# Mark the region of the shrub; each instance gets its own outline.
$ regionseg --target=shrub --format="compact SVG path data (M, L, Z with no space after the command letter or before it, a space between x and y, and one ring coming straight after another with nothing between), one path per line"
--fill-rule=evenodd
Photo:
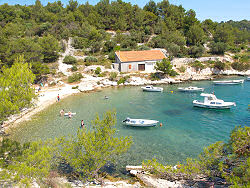
M117 75L117 73L115 72L111 72L110 75L109 80L113 81L114 80L116 79Z
M181 67L177 69L182 73L184 73L186 70L185 66L181 66Z
M68 82L71 83L76 82L81 80L81 78L83 78L82 74L80 73L74 73L73 75L68 77Z
M220 61L216 61L214 65L214 68L216 68L220 70L224 70L226 65L224 65L226 64Z
M79 86L73 86L72 89L78 89Z
M211 53L214 54L221 54L223 55L228 48L228 45L226 43L222 42L216 42L218 43L212 42L210 45Z
M250 64L249 63L239 62L235 62L233 63L232 64L232 68L239 71L246 71L250 69Z
M86 62L97 62L97 58L90 56L87 57L83 60Z
M169 74L169 76L175 77L175 76L179 75L175 70L171 70Z
M202 56L205 50L203 46L194 46L189 49L189 54L190 56L195 58L200 57Z
M74 72L78 70L77 66L73 65L71 68L71 71Z
M95 71L95 74L99 75L101 72L101 68L99 67L97 67Z
M189 66L196 68L197 72L199 70L201 70L205 68L205 64L204 66L200 61L195 61L188 64L191 65Z
M64 61L63 59L63 63L68 64L76 64L77 63L77 59L75 57L71 56L65 56Z
M121 77L117 83L119 85L123 83L124 84L127 80L127 79L131 77L128 76L124 76L126 77Z
M160 80L160 78L159 74L155 73L151 73L150 75L150 79L151 81Z

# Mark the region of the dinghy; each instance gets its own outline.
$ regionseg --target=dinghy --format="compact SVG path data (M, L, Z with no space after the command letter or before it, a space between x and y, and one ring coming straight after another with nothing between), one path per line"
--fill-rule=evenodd
M182 88L181 87L177 89L180 91L185 92L200 92L204 91L204 88L201 88L189 86L190 87Z
M133 119L127 118L122 122L125 124L129 126L138 127L152 127L156 126L159 121L155 120L141 119Z

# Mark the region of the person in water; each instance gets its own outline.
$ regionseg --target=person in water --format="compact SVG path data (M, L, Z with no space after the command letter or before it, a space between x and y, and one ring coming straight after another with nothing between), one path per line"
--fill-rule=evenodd
M79 128L84 128L85 124L84 126L84 122L85 121L81 120L81 127Z
M162 125L164 124L160 123L160 127L162 127Z
M58 103L60 101L60 97L58 93L57 99Z
M68 115L68 117L71 118L72 116L72 114L69 110Z
M64 110L63 108L60 112L60 115L63 116L64 116L65 111Z

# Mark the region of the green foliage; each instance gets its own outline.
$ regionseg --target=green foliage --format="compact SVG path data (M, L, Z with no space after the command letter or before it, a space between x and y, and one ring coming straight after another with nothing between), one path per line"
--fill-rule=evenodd
M74 64L71 68L71 71L74 72L78 70L77 66L75 65Z
M193 45L198 45L202 44L204 37L204 32L200 25L194 24L196 25L192 25L187 33L187 43Z
M99 67L97 67L95 71L95 74L99 75L101 72L101 68Z
M226 64L220 61L216 61L214 64L214 68L216 68L220 70L224 70L226 66Z
M30 105L32 100L35 96L35 94L34 90L30 87L33 82L35 78L35 76L30 69L28 64L24 60L23 56L21 56L16 59L13 66L10 68L3 67L1 70L0 77L0 87L1 85L0 96L1 100L0 107L0 121L2 121L10 115L16 113L18 113L21 109Z
M226 43L222 42L212 42L210 45L212 55L213 54L224 54L227 49L228 49L228 45Z
M173 66L172 66L171 62L164 58L161 62L156 62L156 64L155 69L164 73L165 74L171 75L171 74L173 75L174 73L172 69Z
M80 73L73 73L73 75L68 77L68 82L71 83L76 82L81 80L81 78L83 78L82 74Z
M64 61L63 59L63 63L68 64L76 64L77 63L77 59L75 57L71 56L65 56Z
M156 161L155 159L143 162L143 168L148 171L162 178L165 178L170 180L177 176L181 176L187 179L192 179L198 175L202 175L213 180L215 178L223 178L227 181L228 185L232 184L232 187L249 187L250 185L249 179L250 171L250 133L250 127L243 127L239 126L234 129L231 133L229 143L217 142L205 148L202 153L198 157L198 159L192 159L188 158L184 164L177 164L176 168L168 165L163 165Z
M103 115L103 119L101 120L98 115L94 121L92 121L92 129L85 129L78 130L77 136L70 139L62 139L59 146L60 150L61 151L59 155L69 164L73 167L75 172L84 180L89 179L96 178L99 176L98 173L103 166L109 162L112 162L115 156L120 154L126 152L132 143L132 137L121 137L119 138L115 135L116 131L115 127L116 121L116 114L113 112L108 112Z
M151 73L150 75L150 79L151 81L160 80L160 78L159 74L155 73Z
M244 63L246 62L233 62L235 63L231 63L233 64L231 65L233 69L240 71L246 71L250 69L250 65L249 62Z
M205 68L205 65L199 61L196 60L196 61L189 63L190 66L196 68L196 71L201 70Z
M189 52L190 56L194 58L201 57L204 52L204 50L205 50L203 46L199 45L201 46L192 46L189 50Z
M91 62L97 62L98 61L97 58L90 56L87 57L83 60L88 63Z
M117 77L118 74L115 72L111 72L110 75L109 79L110 81L114 81Z
M177 69L182 73L184 73L186 70L185 66L181 66L181 67Z

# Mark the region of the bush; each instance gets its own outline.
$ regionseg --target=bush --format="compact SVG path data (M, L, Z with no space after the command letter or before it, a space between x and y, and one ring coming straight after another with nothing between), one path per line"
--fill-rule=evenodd
M101 68L99 67L97 67L95 71L95 74L99 75L101 72Z
M112 81L116 79L117 75L117 73L115 72L111 72L110 75L109 80Z
M246 71L250 69L250 64L249 63L239 62L235 62L233 63L232 64L232 68L239 71Z
M211 53L214 54L219 54L223 55L228 48L228 45L226 43L222 42L216 42L218 43L212 42L210 45Z
M201 57L203 54L205 50L203 46L192 46L189 50L189 55L194 58Z
M224 65L226 64L220 61L216 61L214 65L214 68L216 68L220 70L224 70L226 65Z
M184 73L186 70L185 66L181 66L181 67L177 69L182 73Z
M78 70L77 66L73 65L71 68L71 71L74 72Z
M83 78L82 74L80 73L74 73L73 75L68 77L68 82L71 83L76 82L81 80L81 78Z
M179 75L175 70L171 70L169 74L169 76L175 77L175 76Z
M78 89L79 86L73 86L72 89Z
M150 79L151 81L160 80L160 77L158 73L151 73L150 75Z
M190 66L196 68L196 71L201 70L205 68L205 64L204 66L200 61L197 61L189 63Z
M117 83L119 85L123 83L124 84L127 80L127 79L131 77L128 76L124 76L126 77L121 77Z
M71 56L65 56L64 61L63 59L63 63L68 64L76 64L77 63L77 59L75 57Z
M97 62L97 58L90 56L87 57L83 60L86 62Z

